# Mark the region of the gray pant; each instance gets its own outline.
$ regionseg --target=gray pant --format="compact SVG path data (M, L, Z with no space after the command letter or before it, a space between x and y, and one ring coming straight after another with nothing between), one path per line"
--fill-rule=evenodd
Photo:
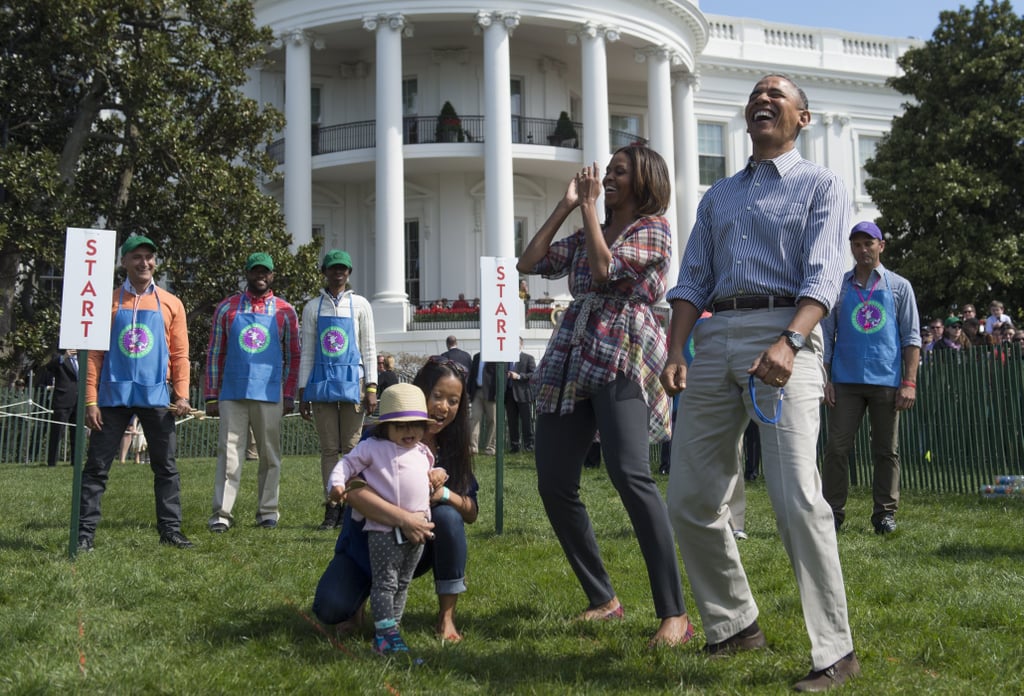
M579 486L583 464L596 432L600 432L601 444L609 476L630 518L646 564L657 616L663 618L683 615L686 610L681 588L681 578L673 537L665 503L651 475L649 460L648 429L649 412L639 385L620 376L588 400L577 402L571 415L539 414L536 426L536 462L539 492L556 536L592 607L606 603L616 595L602 560L588 513L579 496Z
M388 532L368 531L368 541L372 578L370 600L375 623L392 619L397 623L401 623L408 592L408 587L424 549L424 545L411 543L397 544L395 534L392 530Z
M824 496L831 506L837 526L845 520L845 509L849 488L849 455L866 409L870 422L870 442L873 465L873 505L872 523L877 525L886 514L896 514L899 500L900 462L898 451L898 433L899 413L895 408L896 388L856 384L834 384L836 404L829 412L828 438L824 454L822 475Z

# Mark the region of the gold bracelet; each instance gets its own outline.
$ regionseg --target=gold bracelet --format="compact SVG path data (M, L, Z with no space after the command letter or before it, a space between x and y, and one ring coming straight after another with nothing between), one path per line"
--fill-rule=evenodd
M377 388L372 386L369 386L364 389L368 393L377 393Z

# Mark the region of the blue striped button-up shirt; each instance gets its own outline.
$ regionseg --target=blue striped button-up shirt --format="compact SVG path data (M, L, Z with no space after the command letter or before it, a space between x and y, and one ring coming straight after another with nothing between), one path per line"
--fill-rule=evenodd
M715 183L700 201L695 224L682 259L677 284L666 296L667 301L683 299L702 309L716 301L742 295L773 295L812 298L832 310L848 260L846 240L851 209L849 196L841 179L832 171L803 159L795 148L772 160L750 161L743 171Z

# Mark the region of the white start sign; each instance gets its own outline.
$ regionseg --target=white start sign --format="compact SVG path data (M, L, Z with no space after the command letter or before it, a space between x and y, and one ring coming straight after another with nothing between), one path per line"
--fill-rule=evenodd
M67 228L59 347L63 349L92 350L106 351L109 347L111 320L112 289L116 255L116 231L76 228Z
M481 325L481 359L487 362L506 362L518 360L520 354L519 337L523 322L523 303L518 294L519 281L515 258L491 257L480 257L481 283L480 319Z

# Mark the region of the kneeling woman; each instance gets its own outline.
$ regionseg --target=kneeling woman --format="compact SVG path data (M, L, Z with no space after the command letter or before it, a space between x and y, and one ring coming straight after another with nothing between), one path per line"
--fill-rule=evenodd
M467 548L465 525L476 521L478 514L477 494L478 485L473 472L469 444L469 424L465 369L456 362L434 355L418 372L413 383L424 392L431 421L423 441L433 452L438 465L449 473L447 484L434 490L431 497L433 523L389 503L367 486L348 493L345 517L333 558L318 583L313 604L314 614L325 624L341 624L338 629L343 631L357 623L370 592L371 578L367 538L362 522L353 522L350 508L354 508L367 518L388 526L401 528L405 536L414 543L426 543L425 550L415 575L419 576L432 567L439 604L436 632L442 639L454 642L463 639L455 624L455 612L458 596L466 590L465 579Z

